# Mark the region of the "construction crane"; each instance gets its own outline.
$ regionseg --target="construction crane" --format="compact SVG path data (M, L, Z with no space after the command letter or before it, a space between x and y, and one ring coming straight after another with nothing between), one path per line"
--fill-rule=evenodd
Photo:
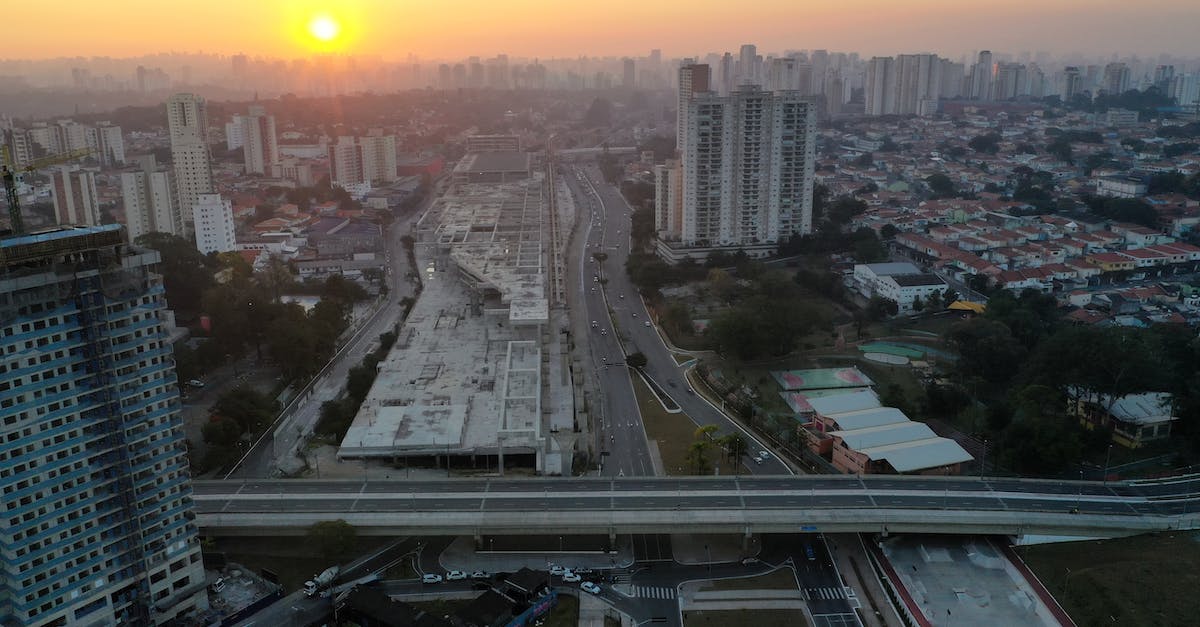
M47 157L31 160L20 168L14 163L7 146L3 146L3 162L0 166L0 175L2 175L8 206L12 234L17 235L24 233L24 224L20 209L17 189L18 175L32 172L48 166L69 162L86 156L95 151L90 148L82 148Z

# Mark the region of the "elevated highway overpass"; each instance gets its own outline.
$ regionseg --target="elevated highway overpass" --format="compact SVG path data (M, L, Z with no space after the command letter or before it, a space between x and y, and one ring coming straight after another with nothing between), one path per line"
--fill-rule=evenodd
M1200 528L1200 475L1141 482L1089 482L1006 478L812 475L793 477L594 478L506 480L490 479L384 481L298 480L194 481L193 486L197 524L208 535L301 535L316 521L344 519L366 535L511 535L673 533L790 533L794 532L943 533L1114 537L1149 532Z

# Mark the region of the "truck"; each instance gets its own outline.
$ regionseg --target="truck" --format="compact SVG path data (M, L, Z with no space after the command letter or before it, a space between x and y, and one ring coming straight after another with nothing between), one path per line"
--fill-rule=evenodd
M304 587L304 593L306 597L310 597L316 596L319 592L328 587L335 581L340 571L340 566L332 566L305 582Z

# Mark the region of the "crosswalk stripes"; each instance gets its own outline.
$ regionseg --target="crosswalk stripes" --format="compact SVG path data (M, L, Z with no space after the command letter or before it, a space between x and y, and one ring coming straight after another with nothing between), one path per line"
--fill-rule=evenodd
M806 588L802 590L802 598L805 600L834 600L846 598L846 593L844 588L838 587L814 587L810 588Z
M668 587L638 586L633 586L633 596L642 598L646 598L667 600L676 598L676 589Z

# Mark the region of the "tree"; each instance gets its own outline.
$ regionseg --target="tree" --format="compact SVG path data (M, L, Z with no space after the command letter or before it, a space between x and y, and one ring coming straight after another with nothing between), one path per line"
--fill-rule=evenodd
M1002 138L998 133L989 133L974 137L968 142L968 146L977 152L981 152L989 154L996 154L999 150L999 143Z
M944 307L941 293L935 291L929 295L927 300L924 305L924 309L930 312L934 312L941 311ZM916 306L915 301L914 303L914 309Z
M868 320L873 321L879 321L897 314L899 310L898 304L893 300L879 296L872 296L869 300L865 308Z
M637 369L643 368L647 365L648 361L645 355L640 352L636 352L627 356L626 360L627 366Z
M926 305L924 301L918 296L915 296L912 301L911 305L914 312L919 312L925 309Z
M357 529L342 519L330 521L322 521L313 524L306 535L306 539L311 547L315 548L326 561L334 561L341 562L351 557L357 542Z
M719 268L713 268L708 271L707 281L714 294L718 299L727 304L732 301L736 297L739 287L737 283L727 271Z
M936 196L943 197L948 197L953 196L958 192L952 180L946 175L942 173L935 173L925 178L925 182Z
M236 421L242 432L258 433L273 421L278 411L277 403L272 399L261 393L249 388L236 388L221 396L214 405L214 411L221 416Z
M214 284L213 269L206 258L195 247L194 243L174 235L158 232L152 232L137 238L136 244L159 252L162 259L160 266L168 302L180 315L188 316L200 312L202 295Z
M697 428L694 432L694 441L689 448L688 458L695 470L695 474L707 474L709 469L707 457L707 453L713 444L713 435L718 429L717 425L706 425Z
M1059 139L1048 144L1046 148L1047 152L1059 160L1068 163L1072 163L1073 157L1071 142Z
M202 436L205 443L221 446L233 446L241 436L242 430L237 421L223 416L214 416L214 419L207 422L202 426Z
M700 475L708 474L709 466L707 457L707 453L710 443L706 442L698 441L691 443L688 450L687 459L689 464L693 469L693 474Z
M1094 196L1084 198L1092 212L1111 219L1124 222L1131 222L1152 228L1157 228L1158 215L1154 208L1140 198L1109 198Z
M899 233L899 229L892 224L889 223L882 226L880 230L880 236L885 240L891 240Z
M678 301L673 301L667 306L659 318L659 324L668 331L670 335L675 336L681 334L691 335L693 331L693 324L690 312L686 304Z
M869 208L865 201L848 196L842 196L829 205L823 215L824 220L820 228L824 230L839 230L857 216L865 212Z
M724 436L718 439L718 444L725 450L728 457L736 462L746 453L748 446L746 440L740 433L735 432Z
M366 397L376 377L377 372L376 365L369 355L363 363L352 367L347 374L346 392L348 397L355 400L360 404Z
M332 299L348 305L367 298L368 294L359 284L346 279L340 274L332 274L325 279L320 295L322 299Z
M991 281L987 275L981 274L972 274L967 280L967 285L972 291L980 293L986 294L989 289Z
M317 331L300 304L291 303L280 306L279 315L267 330L264 338L271 355L287 379L305 378L314 374L324 365L325 353L320 349L321 342L317 335Z
M977 376L991 383L1002 383L1013 377L1020 368L1027 353L1025 347L1014 339L1008 327L999 321L983 318L978 318L961 322L953 326L948 336L959 352L958 370L966 376Z
M853 257L860 263L871 263L883 261L888 257L888 252L874 231L867 227L856 230L852 237L853 245Z

